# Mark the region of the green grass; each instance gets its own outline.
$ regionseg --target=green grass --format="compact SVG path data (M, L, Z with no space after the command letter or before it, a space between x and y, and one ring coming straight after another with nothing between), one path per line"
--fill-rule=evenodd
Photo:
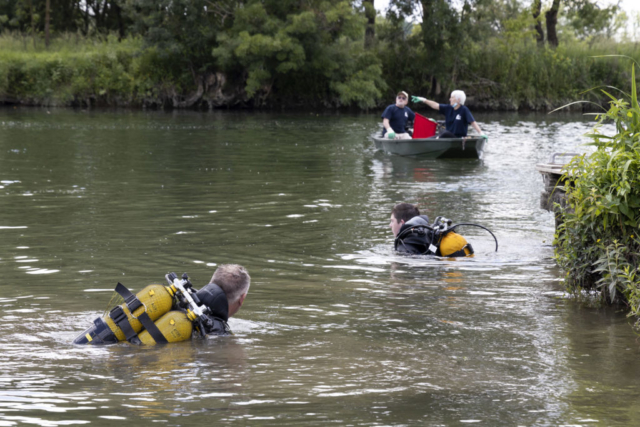
M556 49L538 48L533 41L506 44L498 40L493 40L474 51L463 74L464 81L480 100L494 101L509 104L515 109L524 107L538 109L550 109L575 100L586 99L602 102L607 102L600 92L585 92L593 87L602 86L628 87L630 76L628 62L620 58L605 58L601 56L614 54L638 57L639 50L635 44L627 44L608 42L589 46L585 43L574 42L560 46Z
M34 47L33 38L24 38L14 34L0 36L0 93L5 100L34 105L68 105L85 102L92 103L91 99L111 103L115 101L128 103L132 101L131 95L139 91L136 75L141 69L138 56L141 46L141 40L129 39L119 44L113 37L102 40L91 40L69 36L53 40L49 49L45 49L44 44L40 39Z

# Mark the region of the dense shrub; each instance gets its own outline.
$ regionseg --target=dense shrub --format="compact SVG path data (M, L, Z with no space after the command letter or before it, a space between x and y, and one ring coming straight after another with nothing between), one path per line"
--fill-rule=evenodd
M564 212L564 222L558 229L556 235L556 258L559 264L566 272L566 284L571 291L578 291L584 289L601 291L601 295L610 302L621 301L629 304L632 314L640 315L640 275L638 271L640 260L640 240L638 226L640 222L640 107L638 103L634 70L631 75L631 93L620 98L612 95L611 91L602 91L610 100L610 109L599 116L599 124L591 135L592 143L596 148L595 152L574 158L567 167L566 176L574 184L566 187L568 205ZM608 136L601 133L600 125L605 121L614 121L616 128L616 135Z

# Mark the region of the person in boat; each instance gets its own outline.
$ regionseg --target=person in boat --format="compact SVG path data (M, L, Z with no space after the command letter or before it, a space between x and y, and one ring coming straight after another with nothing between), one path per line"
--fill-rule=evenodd
M383 138L385 135L390 139L411 139L411 135L406 130L407 124L413 122L415 118L415 113L407 106L409 98L407 92L401 91L397 94L395 104L389 105L384 111L382 115L383 123Z
M199 290L194 289L185 272L180 280L175 273L170 273L165 276L171 286L149 285L135 295L119 282L115 290L125 300L124 304L115 307L102 317L95 319L92 326L76 337L73 344L90 344L94 345L113 344L124 340L134 344L152 344L185 341L195 335L200 337L232 334L227 320L237 313L245 301L250 285L250 276L244 267L236 264L225 264L218 267L214 273L209 284Z
M487 135L484 135L480 127L472 115L470 111L464 104L466 100L466 96L464 92L460 90L454 90L451 95L449 100L450 104L441 104L423 97L413 96L412 101L416 103L420 102L426 104L432 108L437 110L445 116L445 124L446 130L439 134L436 138L462 138L467 136L469 124L484 138L487 139Z
M398 203L392 210L390 221L390 227L395 237L394 246L395 250L401 253L410 254L434 255L448 257L461 257L472 256L474 252L472 246L460 235L446 228L451 225L449 220L437 218L435 224L430 224L428 216L420 214L419 210L415 205L407 203Z

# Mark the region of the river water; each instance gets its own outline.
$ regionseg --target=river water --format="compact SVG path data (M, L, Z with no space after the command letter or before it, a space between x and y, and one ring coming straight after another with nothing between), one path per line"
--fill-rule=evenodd
M0 345L4 368L0 372L0 425L112 425L116 422L178 426L214 425L508 425L639 425L640 346L624 312L584 305L564 294L559 271L552 258L553 215L538 208L543 181L534 166L556 152L585 151L583 135L593 124L581 115L475 114L489 137L483 160L430 160L398 157L376 152L366 137L379 126L379 114L283 114L220 112L91 112L66 110L0 109ZM123 344L107 347L76 347L70 342L104 311L118 281L137 291L151 283L163 283L166 272L188 273L197 288L207 283L218 264L242 263L253 277L250 292L241 311L229 322L236 335L147 348ZM477 252L473 259L445 260L398 256L391 250L390 209L399 201L418 203L424 213L487 226L496 234L500 245L497 253L491 236L480 228L460 228Z

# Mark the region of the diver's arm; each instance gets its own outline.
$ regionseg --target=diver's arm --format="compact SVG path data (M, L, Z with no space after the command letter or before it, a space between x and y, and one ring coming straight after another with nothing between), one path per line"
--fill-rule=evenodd
M390 119L384 118L383 121L383 127L388 131L393 131L393 130L390 125L389 120Z
M477 134L482 134L481 128L479 126L476 121L475 121L471 123L471 126L479 133Z

